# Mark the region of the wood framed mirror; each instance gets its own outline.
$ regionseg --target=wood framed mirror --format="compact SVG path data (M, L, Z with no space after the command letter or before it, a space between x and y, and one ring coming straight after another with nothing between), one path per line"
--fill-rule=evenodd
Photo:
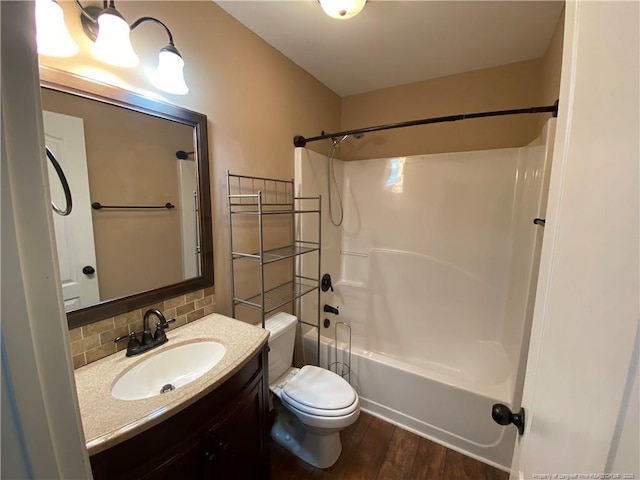
M82 326L214 284L211 203L206 115L195 112L115 87L88 80L62 71L40 67L46 143L57 156L69 180L75 208L69 217L53 216L61 279L69 329ZM53 201L61 194L53 178L49 184Z

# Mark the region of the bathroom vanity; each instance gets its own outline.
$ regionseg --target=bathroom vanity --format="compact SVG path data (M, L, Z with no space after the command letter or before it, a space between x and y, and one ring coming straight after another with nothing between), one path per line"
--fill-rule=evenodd
M136 357L127 358L120 352L76 370L76 379L83 423L94 479L252 478L269 478L269 462L267 419L268 407L267 331L215 313L167 334L171 341L155 350ZM172 391L137 400L123 400L112 397L111 388L121 377L135 368L148 357L185 344L201 341L216 341L226 346L226 353L215 366L198 378Z

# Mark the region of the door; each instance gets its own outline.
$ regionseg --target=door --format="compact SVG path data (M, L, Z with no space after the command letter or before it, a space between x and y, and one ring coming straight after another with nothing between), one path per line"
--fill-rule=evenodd
M46 144L56 157L66 175L73 196L73 209L70 215L64 217L54 213L53 218L65 311L75 310L99 302L99 289L89 191L83 119L44 110L43 115ZM52 200L59 206L63 206L65 202L61 184L53 167L49 163L49 181Z
M201 275L200 269L201 261L200 256L198 215L199 215L198 209L197 174L197 166L192 157L187 159L179 159L177 163L178 182L180 195L181 234L182 242L183 270L183 278L186 279L196 277Z
M639 34L640 4L636 2L606 2L572 1L567 3L559 115L540 271L522 405L526 412L524 435L517 440L511 472L511 479L548 478L639 478L637 363L638 359L639 279L639 169L640 41ZM605 472L621 476L602 476Z

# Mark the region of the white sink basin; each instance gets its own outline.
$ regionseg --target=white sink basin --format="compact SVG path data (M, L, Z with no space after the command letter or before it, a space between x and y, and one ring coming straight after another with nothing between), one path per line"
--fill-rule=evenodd
M226 350L223 344L213 341L198 341L178 345L155 354L137 363L114 383L111 393L113 397L123 400L136 400L156 396L184 385L200 377L212 368L224 357Z

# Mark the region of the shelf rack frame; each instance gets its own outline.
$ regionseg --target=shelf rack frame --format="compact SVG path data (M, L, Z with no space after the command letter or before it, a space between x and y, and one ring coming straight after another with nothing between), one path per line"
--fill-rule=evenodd
M264 329L266 316L289 304L293 305L299 323L316 328L317 332L317 354L316 365L320 365L320 330L321 313L320 309L321 247L321 232L322 218L321 197L295 196L294 181L262 177L233 174L226 170L227 201L229 221L229 249L232 317L236 318L236 306L241 305L259 310L262 325ZM234 249L234 220L235 216L255 216L257 220L258 246L257 251L245 252ZM238 260L258 263L260 275L260 287L258 293L246 298L238 297L236 293L236 279L235 264ZM264 246L265 219L271 216L290 216L291 231L290 236L290 244L268 249ZM291 277L291 281L267 288L265 278L265 266L282 261L287 259L293 259ZM317 239L312 241L297 238L302 215L317 214ZM316 324L301 320L301 297L316 291L317 299L317 309ZM317 272L315 278L302 275L302 257L317 251Z

